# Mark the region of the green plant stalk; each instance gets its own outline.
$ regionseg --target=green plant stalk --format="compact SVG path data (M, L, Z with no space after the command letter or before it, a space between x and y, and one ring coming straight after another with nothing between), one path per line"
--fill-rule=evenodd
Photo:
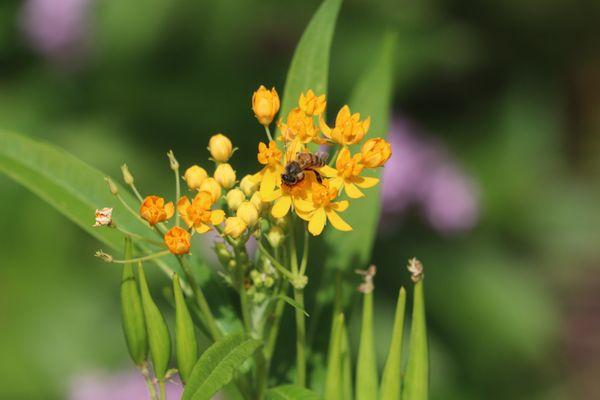
M244 274L245 266L243 263L242 253L245 252L244 244L239 244L234 247L234 251L237 267L236 271L237 275L238 290L240 298L240 304L242 315L243 322L246 333L250 335L252 334L252 329L249 311L249 307L248 298L244 285Z
M299 309L295 307L296 335L296 349L297 353L296 378L296 384L303 387L306 387L306 356L305 352L306 342L305 314ZM290 240L289 242L292 274L297 277L301 277L299 273L295 236L294 223L290 229ZM294 287L294 299L301 308L304 309L304 299L303 288Z
M206 299L201 289L192 273L188 260L184 257L177 257L188 282L191 287L193 295L199 308L199 309L203 316L209 332L213 340L216 341L222 337L222 334L211 311Z
M180 178L179 167L178 167L174 169L175 180L176 184L176 193L175 202L177 203L179 200L181 191L180 186ZM180 220L180 214L179 212L175 212L175 226L179 226Z
M151 377L146 374L144 374L144 379L150 395L151 400L157 400L157 394L156 389Z
M159 397L160 400L166 400L166 387L164 379L162 379L158 382L160 394Z

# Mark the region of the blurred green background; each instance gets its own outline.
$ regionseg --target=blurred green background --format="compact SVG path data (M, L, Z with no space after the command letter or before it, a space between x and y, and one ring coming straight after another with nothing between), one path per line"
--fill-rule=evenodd
M398 31L393 114L396 125L408 121L416 136L433 145L470 181L471 220L459 229L440 229L415 200L391 214L375 246L374 261L380 269L376 281L376 317L380 362L384 362L397 288L406 283L405 260L416 255L425 263L432 366L432 399L591 399L600 396L600 203L600 3L595 1L541 0L472 2L456 0L386 1L346 0L340 14L331 56L330 111L343 103L386 28ZM281 90L296 42L319 2L314 0L270 1L221 0L217 2L150 0L142 3L124 0L3 0L0 4L0 127L56 144L111 175L119 176L119 164L127 161L143 191L166 193L172 183L164 154L172 147L184 167L206 159L206 144L211 134L224 131L241 150L232 161L240 176L256 168L255 146L262 133L250 110L250 95L261 83ZM118 289L119 271L91 257L100 245L42 201L7 178L0 175L0 399L67 399L72 379L89 371L117 372L130 368L119 322ZM392 174L383 184L389 187L402 178ZM453 200L440 189L442 206ZM404 204L401 192L393 203Z

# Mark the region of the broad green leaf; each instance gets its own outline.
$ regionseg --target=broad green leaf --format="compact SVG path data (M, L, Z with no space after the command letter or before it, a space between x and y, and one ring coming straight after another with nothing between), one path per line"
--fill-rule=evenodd
M332 325L331 335L330 339L327 366L327 372L325 386L325 398L328 400L344 399L343 395L342 386L342 346L344 326L344 314L340 313L335 318Z
M295 50L291 64L289 68L285 85L280 114L281 118L285 118L290 110L297 106L298 100L301 93L311 89L318 95L327 94L327 88L329 69L330 49L338 13L341 5L341 0L325 0L319 7L306 28Z
M170 359L171 353L171 341L169 332L165 321L160 311L154 302L151 296L146 279L143 267L138 263L138 275L143 308L146 325L151 358L155 376L160 380L164 379Z
M175 325L175 346L178 369L182 382L186 383L198 358L198 348L194 326L190 313L187 307L185 299L177 275L173 275L173 291L175 303L176 324Z
M132 359L137 366L141 366L147 357L148 347L148 343L142 303L132 263L125 263L123 267L120 290L121 308L122 323L127 346L129 352ZM126 237L125 244L124 259L131 259L133 254L133 245L131 239Z
M403 400L428 400L428 394L429 375L428 364L428 350L424 295L423 282L422 279L414 285L413 313L411 325L409 349L408 362L403 386L402 397Z
M183 394L182 400L195 400L210 399L218 391L233 379L235 371L243 364L245 360L252 356L260 345L260 341L251 338L247 338L240 334L228 336L218 341L208 348L201 356L194 367Z
M269 389L266 394L268 400L322 400L322 397L316 393L306 388L294 385L283 385L273 388Z
M348 269L366 266L370 258L380 212L379 185L369 189L365 189L366 196L352 201L349 208L344 212L340 214L354 229L350 232L342 232L329 227L324 234L329 251L326 264L326 268ZM371 125L365 140L374 137L386 137L389 126L389 116L391 105L393 58L396 39L394 35L389 34L384 37L378 54L374 56L368 68L357 84L352 93L349 103L352 113L359 112L362 118L371 117ZM379 177L380 171L376 170L372 176Z
M368 400L377 399L378 387L378 380L376 356L375 345L373 335L373 292L364 293L362 316L361 332L356 373L356 400Z
M404 288L400 288L395 315L392 337L387 360L384 369L380 390L380 400L399 400L401 392L401 374L402 352L404 320L406 297L406 293Z

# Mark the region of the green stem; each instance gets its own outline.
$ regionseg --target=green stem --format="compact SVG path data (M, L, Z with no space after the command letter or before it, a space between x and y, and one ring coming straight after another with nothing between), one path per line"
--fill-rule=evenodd
M295 277L295 275L288 270L278 261L270 254L268 252L264 247L262 243L259 243L259 250L266 256L282 275L284 275L288 280L293 281Z
M131 183L130 186L132 190L140 202L143 202L143 198L137 189L134 183Z
M333 166L335 164L337 156L340 150L339 146L332 155L330 159L328 164L329 166Z
M159 399L161 400L165 400L167 399L166 394L166 388L165 381L161 379L158 383L160 392Z
M304 301L303 288L295 287L294 290L294 297L300 308L295 308L296 334L297 367L296 374L296 384L303 387L306 385L306 358L305 351L306 339L305 316L303 312L299 309L304 309ZM290 262L293 275L298 277L298 261L294 229L296 224L292 224L290 228L290 238L289 242L291 259Z
M119 226L116 226L116 229L122 233L126 235L131 237L131 238L147 242L154 245L160 246L164 246L164 243L156 240L149 239L141 235L128 231L124 229Z
M157 397L156 388L153 382L152 378L149 374L149 370L148 370L147 366L143 365L145 366L141 367L141 372L144 378L151 400L157 400Z
M176 193L175 202L179 201L180 195L180 180L179 167L178 167L174 169L175 180L176 182ZM175 211L175 226L179 226L180 220L180 216L179 212Z
M268 137L269 141L273 141L273 138L271 134L269 126L265 125L265 130Z
M170 254L170 250L164 250L164 251L156 253L142 257L135 258L123 260L115 260L117 259L105 260L108 262L112 263L123 264L137 262L141 262L150 260ZM103 255L107 255L106 254L100 251L96 253L97 258L98 257L103 258Z

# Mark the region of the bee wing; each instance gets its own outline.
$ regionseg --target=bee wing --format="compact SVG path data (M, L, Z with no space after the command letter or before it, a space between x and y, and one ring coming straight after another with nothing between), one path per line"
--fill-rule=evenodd
M325 165L328 159L329 155L327 152L319 151L315 153L315 154L320 162Z

